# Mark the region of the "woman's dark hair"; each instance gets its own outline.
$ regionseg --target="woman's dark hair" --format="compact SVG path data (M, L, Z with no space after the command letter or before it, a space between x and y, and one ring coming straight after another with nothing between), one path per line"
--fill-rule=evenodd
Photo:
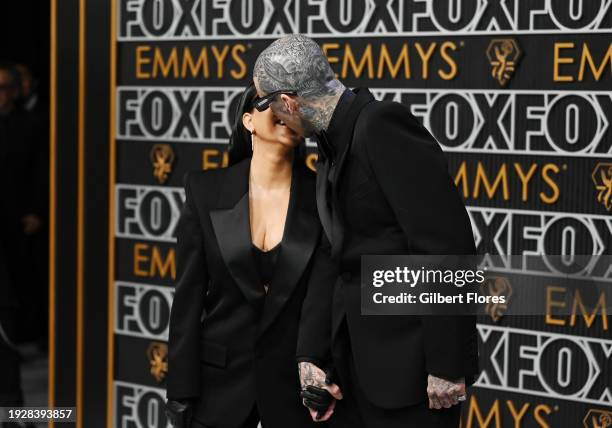
M252 156L252 146L251 133L244 125L242 119L243 113L252 112L254 108L254 102L257 97L255 85L252 82L241 95L235 112L229 144L228 158L228 165L230 166L239 162L244 159Z
M229 141L228 160L228 167L248 158L252 157L252 139L251 132L243 125L242 116L248 112L253 112L254 108L254 103L257 98L257 93L254 83L251 82L241 95L234 115L232 131ZM294 161L305 162L306 153L304 144L299 144L296 148Z

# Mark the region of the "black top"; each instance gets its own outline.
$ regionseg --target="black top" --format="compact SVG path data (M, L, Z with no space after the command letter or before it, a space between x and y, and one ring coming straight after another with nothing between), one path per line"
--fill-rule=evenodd
M267 293L270 282L271 283L281 245L280 241L276 246L269 250L265 251L261 249L254 244L252 246L256 265L261 282L264 286L266 293Z

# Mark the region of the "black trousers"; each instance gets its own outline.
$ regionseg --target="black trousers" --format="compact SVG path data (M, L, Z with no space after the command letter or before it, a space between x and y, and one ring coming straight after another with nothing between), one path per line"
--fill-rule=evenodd
M330 421L330 425L334 428L422 428L426 427L459 428L461 409L460 405L455 405L448 409L429 409L427 401L415 405L397 409L383 409L372 404L365 396L358 383L359 375L353 362L348 329L345 318L334 342L334 360L344 398L337 402L335 411Z
M20 358L16 350L6 341L6 336L10 341L14 341L16 324L16 310L10 309L0 308L0 366L2 369L2 381L0 381L0 406L23 406L23 398L21 389L20 368L19 370Z
M257 428L260 421L259 413L256 405L254 405L246 421L242 425L235 427L231 428ZM196 420L192 420L191 428L217 428L205 425ZM266 426L262 424L263 428Z

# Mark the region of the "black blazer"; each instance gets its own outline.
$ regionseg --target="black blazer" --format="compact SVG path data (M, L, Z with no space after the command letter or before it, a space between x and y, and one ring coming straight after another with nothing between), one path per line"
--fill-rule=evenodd
M335 112L326 136L335 152L333 169L329 158L322 159L317 167L317 196L321 220L326 232L331 233L332 255L339 263L341 273L336 284L333 311L333 327L334 341L345 316L349 326L351 348L359 383L369 400L378 407L389 408L403 407L426 400L427 373L449 378L469 377L477 372L477 358L475 317L360 316L360 255L373 254L475 254L475 247L468 214L448 171L447 163L437 142L403 104L385 101L375 101L368 89L361 89L348 101L344 96ZM337 366L346 363L335 358Z
M243 422L255 403L267 427L310 427L314 425L299 396L299 383L296 355L301 352L297 347L304 347L316 358L329 358L331 284L336 274L330 259L329 248L321 240L321 230L316 211L314 174L302 165L296 165L293 171L289 207L276 268L267 295L259 279L253 257L249 218L248 183L250 158L228 168L188 173L185 178L186 200L180 217L177 234L177 282L170 320L167 392L167 399L196 398L194 417L209 427L234 427Z
M21 258L19 248L24 235L21 220L25 214L41 214L40 203L43 199L38 180L41 167L36 154L36 143L33 123L30 115L17 109L6 116L0 115L0 181L4 185L2 194L3 202L0 208L0 308L8 307L17 308L17 295L15 288L22 272L24 262Z
M44 193L41 188L41 175L42 163L37 148L40 143L37 138L35 123L31 114L17 110L5 116L0 116L0 160L2 167L0 171L0 179L3 184L3 205L0 211L0 242L6 242L6 236L14 233L22 227L21 222L22 216L29 213L42 215L43 211L41 206Z

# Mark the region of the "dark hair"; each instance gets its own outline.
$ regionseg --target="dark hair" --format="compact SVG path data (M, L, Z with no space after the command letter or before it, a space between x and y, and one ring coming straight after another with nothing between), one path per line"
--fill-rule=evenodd
M251 132L243 125L242 116L246 113L253 112L254 108L254 103L257 98L257 94L255 86L252 81L241 95L235 111L231 135L229 140L228 161L228 167L248 158L252 157L252 139ZM294 161L305 162L306 152L304 144L299 144L295 149L295 154Z
M228 167L252 156L252 147L251 132L243 125L242 117L245 113L254 111L254 102L257 97L255 85L251 82L241 95L234 115L232 130L229 142L228 159Z

